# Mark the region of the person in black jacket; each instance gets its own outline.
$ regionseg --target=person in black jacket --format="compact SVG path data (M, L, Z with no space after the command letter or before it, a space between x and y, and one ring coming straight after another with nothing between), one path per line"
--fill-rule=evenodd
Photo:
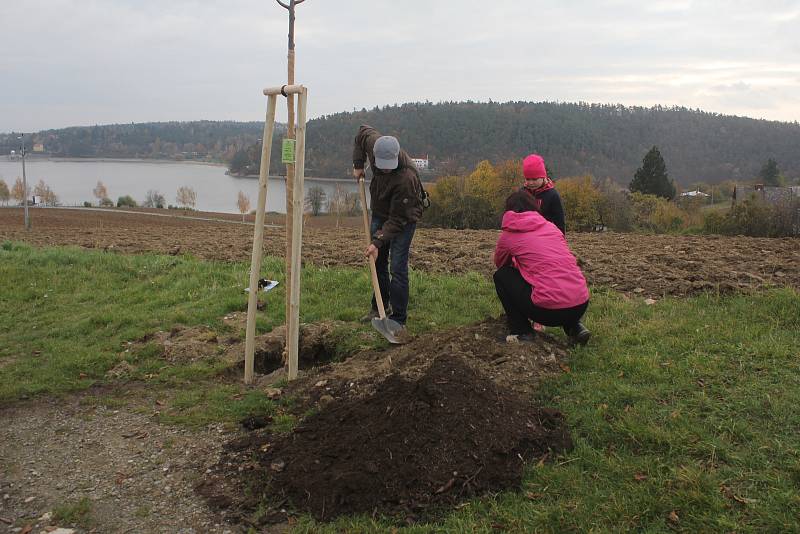
M523 159L523 174L525 178L524 189L534 196L541 215L556 226L565 234L565 214L560 196L556 190L553 182L548 176L543 158L537 154L532 154Z

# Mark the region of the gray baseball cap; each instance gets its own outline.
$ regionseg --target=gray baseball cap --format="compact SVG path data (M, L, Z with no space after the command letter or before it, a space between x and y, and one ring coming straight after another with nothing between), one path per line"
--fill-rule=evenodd
M392 170L398 168L398 158L400 150L400 146L398 140L392 136L383 136L376 140L373 149L376 167L383 170Z

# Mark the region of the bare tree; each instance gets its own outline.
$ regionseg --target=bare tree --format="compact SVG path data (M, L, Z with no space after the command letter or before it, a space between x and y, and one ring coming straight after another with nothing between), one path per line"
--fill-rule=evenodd
M53 206L59 206L59 198L49 186L47 186L44 197L43 198L46 205Z
M310 211L314 216L318 216L321 212L326 200L326 194L323 188L319 186L314 186L309 189L305 201L306 209Z
M291 251L293 247L293 211L292 202L295 179L295 163L287 163L286 168L286 237L285 270L286 280L291 279L292 272L291 259ZM276 0L281 7L287 10L289 17L287 67L287 84L292 86L295 82L295 9L297 5L301 4L306 0ZM295 101L294 94L290 93L287 97L287 129L286 138L295 140ZM285 302L285 313L288 327L288 319L290 315L290 303L289 294L287 290Z
M196 193L191 187L187 186L181 186L177 191L176 200L179 206L188 207L194 209L196 202Z
M355 192L350 192L345 195L345 201L346 211L347 215L352 216L358 215L361 211L361 206L360 195Z
M343 213L347 213L347 194L342 185L337 183L333 195L328 204L328 212L334 214L336 218L336 226L338 229L340 218Z
M98 203L102 205L104 200L109 198L108 193L106 186L101 182L103 181L98 181L96 186L93 190L93 195L98 199Z
M21 178L18 176L11 190L11 197L15 200L21 205L29 192L25 190L25 187Z
M41 178L34 187L33 192L34 195L40 197L45 204L47 195L48 197L49 188L45 182Z
M239 210L242 215L243 222L245 222L245 214L249 211L250 207L250 201L248 196L241 191L238 192L237 206Z
M142 205L145 207L154 208L164 208L166 203L165 198L161 193L156 190L147 190L146 197Z
M0 201L7 205L10 198L10 191L7 184L4 180L0 179Z

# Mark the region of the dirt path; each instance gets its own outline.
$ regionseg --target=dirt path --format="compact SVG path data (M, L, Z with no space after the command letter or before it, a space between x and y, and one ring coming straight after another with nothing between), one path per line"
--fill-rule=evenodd
M29 524L37 534L49 526L68 527L52 519L40 518L59 507L77 503L84 498L89 500L91 520L76 532L121 533L235 533L241 530L225 524L198 499L193 489L195 481L214 460L223 442L231 437L219 427L195 431L161 425L153 421L152 408L145 410L146 406L109 408L95 402L98 398L89 393L63 400L45 400L26 403L0 411L3 429L0 433L0 532L21 532Z
M572 233L568 235L569 244L579 259L590 285L608 287L627 294L658 298L666 295L685 296L707 291L727 292L785 286L800 288L800 239L775 239L742 237ZM154 217L147 214L109 211L36 209L31 212L33 230L28 233L23 229L21 209L0 209L0 240L19 240L38 245L71 245L127 253L153 252L173 254L192 254L201 258L226 261L249 261L252 247L253 230L251 225L230 224L237 216L228 214L198 214L202 219L225 218L226 222L172 217ZM418 271L450 274L476 271L489 275L493 269L492 258L497 231L465 231L419 228L412 247L411 266ZM345 220L338 229L330 217L310 218L304 234L303 251L304 261L322 266L340 266L363 267L362 236L355 220ZM264 249L267 254L282 256L286 248L283 228L266 228ZM269 224L281 224L282 217L269 216Z

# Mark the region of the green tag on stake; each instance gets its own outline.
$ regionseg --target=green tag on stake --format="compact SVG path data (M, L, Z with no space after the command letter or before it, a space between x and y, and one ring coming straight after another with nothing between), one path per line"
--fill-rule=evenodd
M295 162L295 140L293 139L286 138L282 140L282 163L286 164Z

